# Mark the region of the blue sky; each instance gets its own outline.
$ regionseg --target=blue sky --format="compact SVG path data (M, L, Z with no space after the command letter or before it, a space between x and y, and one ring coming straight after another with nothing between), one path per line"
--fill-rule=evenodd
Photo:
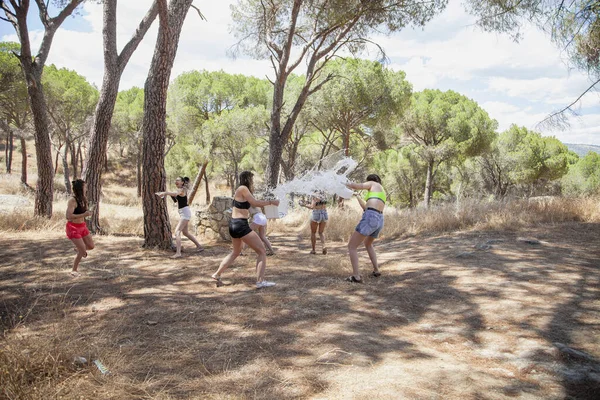
M474 26L474 18L465 13L459 1L450 0L447 9L422 29L408 29L389 37L375 37L375 41L384 47L389 60L388 67L404 71L416 91L428 88L457 91L478 102L499 124L499 129L504 130L513 123L532 129L546 116L575 100L591 83L586 75L569 68L559 51L545 34L532 27L526 28L523 39L516 44L507 36L483 32ZM229 32L230 18L229 1L196 0L194 4L200 8L208 21L202 21L193 9L189 13L184 26L172 76L194 69L223 70L232 73L250 74L259 77L272 76L272 70L268 61L228 57L227 51L236 41ZM83 6L77 16L68 18L55 37L48 63L75 70L99 87L102 79L102 10L100 5L90 3ZM576 107L582 116L571 119L571 127L563 131L537 130L546 135L555 136L563 142L600 145L600 95L597 91L586 95ZM157 27L153 27L130 62L123 76L120 89L143 85L152 55ZM151 0L130 0L119 2L118 30L120 46L126 42L151 3ZM0 21L0 40L15 40L16 36L10 24ZM37 21L32 17L32 42L38 46L42 35ZM376 58L375 52L370 53L364 58Z

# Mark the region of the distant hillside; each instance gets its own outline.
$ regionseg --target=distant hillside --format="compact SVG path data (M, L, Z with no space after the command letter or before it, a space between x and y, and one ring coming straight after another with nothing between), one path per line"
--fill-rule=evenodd
M592 151L598 154L600 154L600 146L596 145L575 144L571 144L565 143L569 150L574 152L579 155L578 156L582 157L588 154L588 152Z

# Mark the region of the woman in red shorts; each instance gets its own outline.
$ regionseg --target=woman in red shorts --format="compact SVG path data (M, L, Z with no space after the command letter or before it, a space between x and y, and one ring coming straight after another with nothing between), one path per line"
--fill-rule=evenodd
M66 230L67 237L74 243L77 252L71 273L74 276L79 276L78 267L81 259L87 257L87 251L94 249L94 243L85 223L85 217L92 216L92 210L88 210L88 204L86 196L86 190L85 181L78 179L72 182L72 187L73 197L68 200L66 214L67 223Z

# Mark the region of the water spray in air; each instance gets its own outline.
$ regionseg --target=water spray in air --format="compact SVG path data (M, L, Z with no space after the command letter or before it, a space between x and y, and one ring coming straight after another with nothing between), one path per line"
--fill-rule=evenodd
M321 196L325 194L332 196L337 195L344 198L350 198L353 192L344 185L348 182L348 175L352 173L356 168L358 163L349 157L340 158L337 153L321 161L321 165L324 169L317 170L316 166L299 177L279 185L273 190L273 194L280 200L280 204L278 208L280 218L286 215L291 201L290 194L296 195Z

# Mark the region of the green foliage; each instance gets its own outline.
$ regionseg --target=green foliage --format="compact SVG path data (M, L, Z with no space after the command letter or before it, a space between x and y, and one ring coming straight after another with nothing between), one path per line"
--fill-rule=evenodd
M425 184L425 174L427 167L415 151L416 144L413 144L403 147L398 150L392 149L379 152L375 155L373 162L374 169L382 176L383 184L386 189L390 203L402 207L415 207L422 199L422 189Z
M531 187L559 179L568 171L569 160L573 159L572 155L564 144L552 137L542 137L539 133L530 131L525 128L512 125L509 129L501 134L493 144L491 151L481 158L484 165L483 174L490 192L498 196L504 196L510 187L517 186Z
M491 119L485 110L481 109L477 103L453 91L425 90L413 95L410 106L401 124L403 131L419 148L425 159L439 162L454 158L472 157L486 151L494 138L497 122Z
M404 71L395 72L384 68L381 63L357 59L340 60L329 62L324 69L325 74L335 77L326 87L311 98L310 102L312 107L319 111L314 116L313 122L323 131L331 129L339 133L344 140L344 146L349 154L349 143L350 135L355 134L361 137L372 136L374 130L382 131L391 128L392 122L402 115L403 110L408 106L412 89L412 85L406 81Z
M206 122L202 128L203 139L212 144L212 150L208 160L212 162L219 161L225 173L233 176L236 181L242 167L252 167L247 164L243 164L244 158L251 153L256 157L256 139L266 136L266 123L268 116L266 109L262 106L239 108L225 111Z
M29 116L29 109L27 89L23 73L22 73L19 61L12 52L19 52L21 46L17 43L11 42L0 42L0 116L13 126L22 129L24 128Z
M99 96L98 90L86 81L87 80L76 72L65 68L58 69L53 65L45 67L42 79L44 91L48 106L48 111L57 127L64 133L73 133L79 130L83 125L88 117L92 116Z
M540 180L548 181L558 179L568 171L568 148L553 137L542 137L539 133L530 131L525 128L512 125L507 131L500 135L497 144L501 155L506 159L508 168L510 168L509 177L516 184L533 184Z
M570 167L568 173L563 177L561 181L563 193L570 196L591 195L600 193L600 155L594 152L590 152L584 157L580 158L578 162Z
M114 110L112 124L113 132L111 139L118 142L121 149L121 154L126 147L130 155L138 155L141 151L141 131L144 109L144 92L142 88L134 87L128 90L119 92L116 101Z
M234 75L219 71L214 72L204 71L191 71L179 75L170 86L167 107L171 127L179 133L186 131L192 132L199 127L214 114L218 115L225 110L230 110L236 107L262 106L266 107L268 102L269 85L267 81L245 76L240 74Z
M144 110L144 93L143 89L136 87L132 87L131 89L119 92L115 105L113 116L113 125L117 128L119 132L138 132L141 128Z
M411 1L398 2L393 0L304 0L300 1L278 0L269 1L266 6L261 0L240 0L232 8L233 27L235 35L241 40L241 50L250 56L260 59L269 58L271 54L270 49L284 48L287 41L293 15L296 10L297 16L294 24L295 32L292 41L293 46L303 47L316 38L322 39L319 48L328 46L342 39L343 46L354 53L363 49L368 42L368 36L382 31L393 32L399 31L407 26L423 26L434 16L445 8L448 0L436 0L431 2ZM294 10L294 5L298 5L298 9Z
M182 174L193 176L197 173L199 164L210 158L214 157L215 153L224 142L215 132L215 121L207 127L203 126L214 119L223 123L241 123L240 121L234 122L220 118L232 111L245 108L264 109L268 104L271 87L268 81L238 74L234 75L219 71L215 72L203 71L191 71L179 75L170 86L167 104L168 120L169 129L173 131L176 143L167 156L166 163L169 173ZM237 111L227 118L232 119L240 113Z
M427 183L425 189L425 199L428 204L433 189L436 171L441 163L462 164L467 158L476 156L487 151L496 134L497 121L491 119L487 113L475 102L453 91L425 90L413 95L409 109L405 113L400 125L404 134L416 145L414 150L428 166L427 175Z

